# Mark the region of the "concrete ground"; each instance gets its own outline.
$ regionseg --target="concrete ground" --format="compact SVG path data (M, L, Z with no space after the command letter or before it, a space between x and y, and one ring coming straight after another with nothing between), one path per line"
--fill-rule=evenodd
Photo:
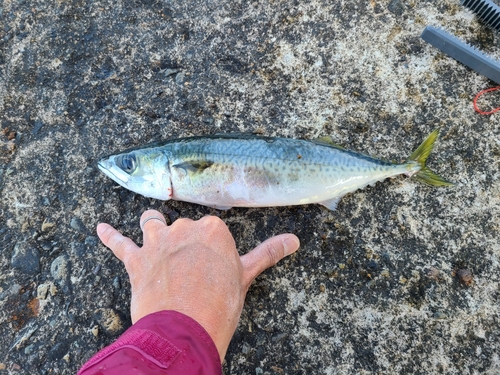
M96 239L95 224L105 220L136 240L140 240L139 217L146 208L157 208L173 220L179 217L199 218L208 214L218 215L228 224L242 254L271 235L291 230L302 240L300 252L259 276L249 293L242 317L224 364L225 374L500 374L499 282L500 178L500 115L483 116L473 111L472 101L478 91L497 85L419 39L426 25L442 27L492 56L500 57L499 35L481 23L456 0L327 0L295 1L190 0L178 1L145 0L47 1L3 0L0 11L0 374L73 374L95 351L112 342L129 324L129 283L122 264ZM227 132L258 132L266 135L309 139L327 134L344 147L386 159L403 161L435 127L442 131L428 166L457 184L450 188L431 188L413 179L396 178L345 196L334 213L318 205L257 209L233 209L223 212L189 203L154 201L122 189L96 169L96 161L106 154L166 138ZM493 94L479 101L482 108L500 107L500 96Z

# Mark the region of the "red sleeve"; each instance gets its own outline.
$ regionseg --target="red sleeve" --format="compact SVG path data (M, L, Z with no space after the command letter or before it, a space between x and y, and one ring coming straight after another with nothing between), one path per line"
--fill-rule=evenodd
M123 333L117 341L97 353L79 370L78 375L105 374L105 375L148 374L156 375L168 373L174 375L194 374L215 375L222 375L220 358L216 347L208 333L193 319L181 313L169 310L151 314L141 319Z

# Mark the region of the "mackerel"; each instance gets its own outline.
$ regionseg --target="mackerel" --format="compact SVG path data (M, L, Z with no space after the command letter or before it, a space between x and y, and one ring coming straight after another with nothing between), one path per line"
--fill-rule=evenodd
M319 203L334 211L340 198L349 193L390 177L401 175L414 176L425 183L435 186L453 185L426 167L426 161L440 132L435 129L405 162L398 164L385 161L342 148L333 143L330 138L307 140L267 137L250 134L225 134L175 139L130 150L103 158L97 163L100 170L123 187L148 197L164 200L172 199L195 203L216 208L283 206Z

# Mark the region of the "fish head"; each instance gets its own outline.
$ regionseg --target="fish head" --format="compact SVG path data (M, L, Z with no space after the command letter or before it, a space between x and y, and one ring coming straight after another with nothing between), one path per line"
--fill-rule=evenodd
M167 155L159 150L154 148L145 150L135 150L109 156L102 159L98 162L98 168L109 177L122 186L136 193L149 197L162 200L169 200L172 196L172 190L170 174Z

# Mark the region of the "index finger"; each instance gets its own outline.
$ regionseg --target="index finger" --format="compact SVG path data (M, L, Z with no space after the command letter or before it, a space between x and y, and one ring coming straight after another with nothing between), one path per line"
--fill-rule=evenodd
M129 238L124 236L110 225L105 223L101 223L97 226L96 230L99 237L105 246L112 250L115 256L123 262L125 257L126 252L139 250L138 246Z

